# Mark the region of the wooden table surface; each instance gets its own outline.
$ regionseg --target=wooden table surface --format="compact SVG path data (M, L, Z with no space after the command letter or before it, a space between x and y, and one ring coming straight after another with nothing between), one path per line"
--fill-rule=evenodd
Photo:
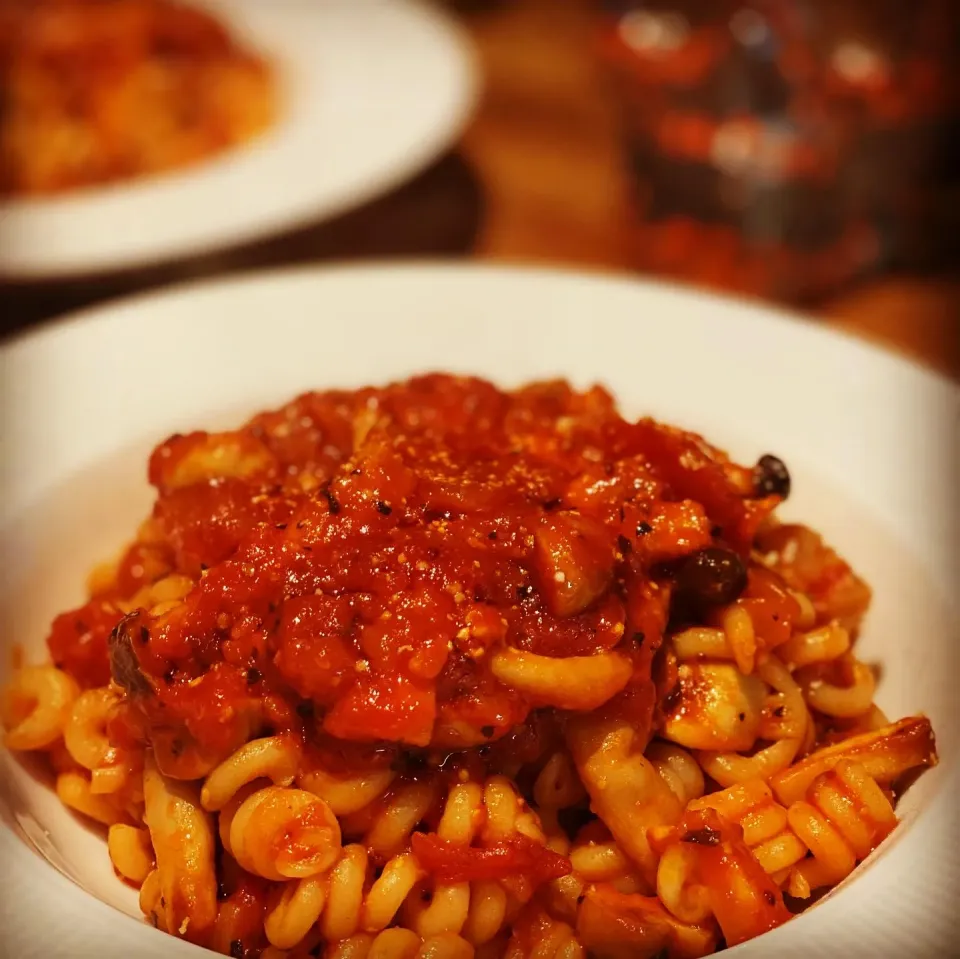
M485 93L460 145L397 191L338 218L243 247L124 274L33 286L0 282L0 334L114 297L183 280L285 264L375 257L476 256L486 259L559 264L596 270L630 270L628 184L621 162L617 106L591 48L591 30L596 26L596 0L450 0L474 41L485 80ZM901 277L873 281L823 306L820 320L874 339L960 378L960 284L954 280Z
M621 162L617 108L589 43L590 29L596 25L596 4L585 0L506 0L500 3L462 3L477 10L460 13L473 38L487 83L477 116L466 134L463 149L486 191L486 211L476 251L483 258L559 263L614 270L630 269L627 239L629 225L628 184ZM890 346L955 377L960 377L960 281L946 278L890 277L869 281L822 306L819 313L826 322Z

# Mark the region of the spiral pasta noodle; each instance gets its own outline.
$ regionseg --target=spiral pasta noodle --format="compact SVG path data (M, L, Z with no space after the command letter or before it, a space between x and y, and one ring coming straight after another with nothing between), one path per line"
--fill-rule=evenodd
M136 885L141 885L155 867L155 860L151 838L148 830L123 823L111 824L108 833L108 853L116 871L123 878Z
M896 825L896 818L887 796L860 765L842 760L837 765L814 779L805 796L786 808L777 802L768 786L759 780L714 793L688 804L687 813L715 812L725 821L741 828L741 840L761 868L796 898L807 898L817 889L842 881L879 843ZM658 864L657 896L679 920L690 923L703 922L711 913L709 891L698 877L699 843L715 844L716 838L711 834L700 840L689 833L666 846Z
M834 885L849 875L857 864L868 856L895 826L897 821L890 801L863 767L848 761L841 761L829 771L816 778L804 798L793 803L786 812L792 832L810 849L811 857L795 865L790 875L789 886L792 895L805 899L813 891L827 885Z
M138 889L141 912L157 928L236 959L579 959L589 956L694 959L774 929L815 894L846 879L895 827L894 797L907 776L938 761L931 724L921 715L890 722L874 701L877 677L856 654L857 634L870 592L845 562L806 527L779 525L770 513L783 497L785 466L740 467L700 438L647 420L626 423L601 389L578 394L562 384L536 384L506 395L479 381L437 375L378 390L308 394L236 431L171 436L150 459L156 506L125 553L91 577L91 600L55 619L48 642L55 666L16 665L0 700L6 748L39 753L50 764L62 803L102 828L115 873Z
M16 750L40 750L54 745L62 736L73 704L80 692L73 678L63 671L50 666L27 667L18 669L10 683L5 687L0 707L5 728L4 743L8 748Z
M315 924L328 942L345 940L359 933L377 933L388 927L423 872L411 853L402 853L387 861L377 878L368 886L370 867L368 854L362 845L353 844L343 847L340 856L325 876L302 879L274 888L267 903L264 925L267 941L277 949L290 949L301 943Z
M763 658L757 666L757 678L766 683L769 693L763 700L756 729L756 739L771 741L769 745L752 753L749 757L736 752L713 753L699 752L698 758L705 772L721 786L757 779L765 780L788 767L801 748L807 732L809 720L808 710L801 691L786 668L776 655Z
M201 808L195 787L169 780L160 773L152 759L148 755L144 771L145 821L156 857L161 909L152 909L159 917L162 913L164 928L190 939L202 941L213 925L216 917L216 886L214 830L210 817Z
M391 928L375 935L361 933L340 942L330 943L320 952L285 951L270 947L262 952L263 959L302 959L307 956L319 955L326 959L473 959L474 949L460 937L443 935L424 940L407 929Z

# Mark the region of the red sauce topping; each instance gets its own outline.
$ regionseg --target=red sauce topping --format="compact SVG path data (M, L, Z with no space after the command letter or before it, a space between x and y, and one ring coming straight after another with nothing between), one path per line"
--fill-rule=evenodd
M543 845L519 834L507 840L496 842L484 847L469 847L462 844L444 840L432 834L412 833L411 846L420 863L440 882L453 882L502 879L512 875L524 875L534 886L567 875L572 871L569 859L551 851Z
M121 614L110 601L95 599L78 608L60 615L53 621L48 639L48 647L54 664L74 676L82 685L90 687L106 685L110 678L110 666L107 650L107 640Z
M197 580L185 601L161 605L126 621L125 686L150 727L186 729L201 745L226 749L251 722L350 740L454 748L494 741L526 720L532 705L516 690L503 687L491 672L490 659L504 646L550 657L587 656L615 648L629 657L636 675L622 698L651 711L650 665L668 618L670 563L712 544L747 553L758 525L779 499L754 497L749 473L696 436L646 420L630 423L619 415L610 396L598 387L579 394L563 382L543 383L507 394L478 379L431 375L380 389L309 394L228 434L197 433L168 439L151 456L150 479L159 492L149 531L154 567ZM86 684L106 682L106 636L121 614L99 602L57 619L50 642L55 659ZM129 553L117 591L143 586L142 554ZM750 596L786 614L772 587L756 582ZM131 669L142 674L135 693L130 686ZM770 616L771 645L782 630Z

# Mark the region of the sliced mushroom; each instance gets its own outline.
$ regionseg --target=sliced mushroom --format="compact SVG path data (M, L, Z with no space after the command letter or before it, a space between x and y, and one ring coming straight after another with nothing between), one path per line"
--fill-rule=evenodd
M143 611L135 611L122 618L110 635L108 643L112 679L132 697L152 695L154 691L152 684L141 668L135 650L135 643L143 641L150 636L143 621Z

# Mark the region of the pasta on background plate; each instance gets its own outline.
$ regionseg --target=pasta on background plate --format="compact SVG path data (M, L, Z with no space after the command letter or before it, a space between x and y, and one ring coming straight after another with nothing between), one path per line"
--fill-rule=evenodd
M4 97L0 120L0 196L44 196L183 168L247 142L262 133L275 120L277 94L271 68L259 57L248 51L208 12L174 0L0 0L0 83Z
M230 432L175 435L154 450L148 472L157 495L152 513L119 559L93 572L88 603L55 618L48 637L51 665L20 667L2 696L7 747L47 754L62 802L107 828L107 847L118 876L139 888L142 913L160 929L233 957L365 959L552 959L703 956L772 930L853 871L897 824L893 806L906 776L937 761L933 733L923 716L891 722L874 703L874 673L855 655L855 640L871 597L868 587L814 531L773 518L790 491L790 473L776 456L743 468L696 435L646 419L623 420L606 390L546 381L506 393L481 380L435 374L380 388L307 394Z

